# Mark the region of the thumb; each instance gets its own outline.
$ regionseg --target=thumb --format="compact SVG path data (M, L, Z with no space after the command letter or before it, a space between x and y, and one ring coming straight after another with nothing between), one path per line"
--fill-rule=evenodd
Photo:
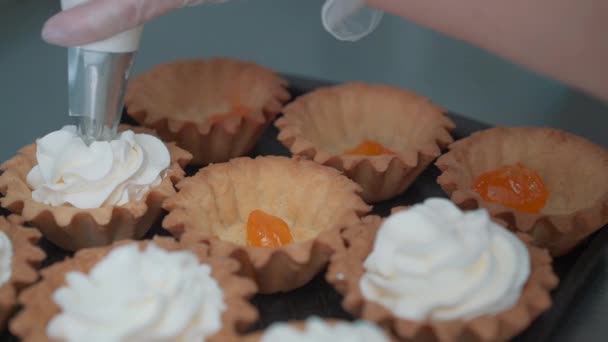
M205 0L91 0L85 3L62 12L49 19L45 24L42 31L42 39L49 43L64 46L72 46L85 44L103 40L125 31L136 27L150 20L177 8L203 3Z

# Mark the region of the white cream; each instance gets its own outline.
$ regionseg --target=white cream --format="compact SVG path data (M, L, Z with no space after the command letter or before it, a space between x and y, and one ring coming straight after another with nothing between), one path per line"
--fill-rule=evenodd
M389 217L379 229L372 252L364 262L365 272L360 282L361 291L367 300L381 304L399 317L416 321L433 320L471 319L482 315L498 313L512 307L519 299L530 272L529 256L526 246L513 234L491 220L485 210L463 212L450 201L443 199L429 199L423 203Z
M79 272L71 272L66 275L66 286L56 290L52 298L62 311L50 321L47 327L47 333L49 337L67 342L86 341L90 342L149 341L201 341L220 330L222 324L221 317L225 307L223 292L218 283L211 275L211 267L205 264L200 264L198 259L193 253L186 251L169 252L152 243L142 252L135 243L114 249L87 274Z
M54 206L68 204L78 208L87 209L111 205L123 205L130 201L140 199L153 187L159 185L166 170L170 164L170 154L164 143L156 137L145 134L136 134L131 131L123 131L115 140L93 142L88 147L77 133L75 126L67 126L62 129L51 133L37 140L36 158L38 163L27 176L27 182L33 190L32 197L35 201Z
M13 251L12 242L4 232L0 231L0 287L7 283L10 280L12 272L12 265Z
M307 320L303 330L295 328L285 323L276 323L270 326L263 335L261 341L264 342L308 342L312 341L317 342L387 342L390 340L381 329L375 325L364 321L358 321L353 323L341 322L337 322L334 324L328 324L321 319L316 317L312 317Z

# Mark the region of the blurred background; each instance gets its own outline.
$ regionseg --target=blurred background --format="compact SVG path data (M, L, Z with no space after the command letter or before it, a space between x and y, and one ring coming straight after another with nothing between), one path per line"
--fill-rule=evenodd
M157 64L183 58L215 56L230 56L258 62L281 72L315 78L339 81L358 80L384 83L407 88L428 96L451 111L495 125L529 125L559 127L607 145L608 107L566 87L535 75L475 48L419 27L395 17L387 16L376 32L356 43L339 42L323 30L320 20L321 0L234 0L226 4L187 9L161 18L147 25L135 67L136 74ZM66 50L43 43L39 37L44 20L59 10L59 0L0 0L0 110L4 119L0 129L2 145L0 160L8 159L20 147L31 142L36 138L67 123L67 91Z

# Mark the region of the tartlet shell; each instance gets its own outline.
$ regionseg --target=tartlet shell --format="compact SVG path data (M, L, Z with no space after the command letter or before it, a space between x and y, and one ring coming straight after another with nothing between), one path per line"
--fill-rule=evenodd
M435 164L443 173L438 177L437 182L456 204L465 209L486 208L493 217L506 222L509 228L530 234L537 245L548 248L553 256L564 255L591 234L608 223L608 149L596 145L585 139L557 129L524 127L499 127L481 131L450 145L449 152L440 157ZM549 200L546 207L538 214L520 212L497 203L487 202L471 188L474 181L481 173L497 169L504 165L511 165L518 162L532 168L542 176L549 191ZM559 212L552 213L547 209L552 206L562 206ZM580 201L590 202L581 206Z
M369 204L391 198L405 191L434 159L440 155L442 149L454 140L449 133L454 129L455 125L445 114L443 109L433 104L429 99L405 90L383 85L354 82L331 87L321 88L300 97L286 106L283 116L274 123L280 131L277 139L290 150L292 154L309 158L318 163L336 168L362 186L364 198ZM354 147L366 139L373 139L397 153L393 155L367 156L345 155L344 150Z
M14 311L17 305L17 296L21 290L37 281L39 276L37 269L41 262L46 258L46 254L36 245L41 237L40 232L32 228L27 228L21 225L23 220L19 216L12 215L7 218L0 216L0 231L7 235L12 245L12 268L11 275L7 283L0 286L0 329L4 329L6 323L8 318Z
M327 264L330 256L341 244L338 227L358 222L361 216L371 210L358 195L359 186L333 169L306 160L290 159L285 157L267 156L254 159L245 157L233 159L229 163L215 164L201 170L194 176L186 179L177 185L179 192L165 201L163 207L169 211L163 222L163 227L179 239L191 242L208 243L213 254L233 257L241 262L243 274L255 280L261 293L271 293L290 290L306 284ZM226 229L225 221L244 225L250 210L260 209L283 218L290 224L297 219L301 226L314 226L318 233L315 238L276 248L251 247L220 239L213 229Z
M194 59L160 65L138 76L131 81L125 97L125 104L128 114L140 124L155 129L164 140L173 141L193 154L191 164L200 165L227 161L231 158L247 154L254 146L258 139L282 109L284 103L290 99L286 81L271 70L256 64L227 58L213 58L208 60ZM235 100L249 109L245 116L212 121L207 118L212 115L220 115L230 111ZM177 111L181 115L197 116L189 120L185 117L176 117Z

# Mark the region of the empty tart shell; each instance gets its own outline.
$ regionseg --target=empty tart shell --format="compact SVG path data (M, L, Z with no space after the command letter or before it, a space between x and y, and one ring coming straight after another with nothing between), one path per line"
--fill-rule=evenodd
M27 182L27 176L31 169L37 165L36 152L36 144L29 145L21 149L16 156L4 163L0 168L4 172L0 176L0 191L4 196L0 201L1 206L15 213L22 215L25 220L41 231L45 238L63 249L70 250L107 245L117 240L142 238L161 215L163 200L175 193L174 184L185 177L183 169L192 156L174 143L165 143L171 155L171 164L160 184L152 189L140 200L132 201L120 206L105 206L93 209L80 209L70 205L52 206L35 201L32 197L32 191ZM148 129L126 126L121 126L120 130L131 129L137 133L155 134Z
M334 250L341 245L338 227L356 222L370 209L359 196L360 187L333 169L305 160L291 159L284 157L269 156L252 159L247 157L237 158L226 163L209 165L192 177L187 178L177 185L179 192L165 201L164 206L169 212L162 225L179 239L210 244L212 253L237 258L243 266L242 273L256 281L261 293L271 293L290 290L308 283L327 263ZM279 247L262 247L248 246L246 237L248 217L253 210L259 210L282 219L287 225L293 238L293 242Z
M137 243L142 250L150 243L154 243L158 247L168 251L174 251L187 250L193 252L199 259L201 263L205 263L211 266L211 274L218 283L223 291L226 308L222 315L222 328L208 339L212 341L237 341L237 333L246 329L257 320L258 313L249 302L249 298L255 293L255 285L251 280L237 275L239 267L237 262L228 258L214 257L210 256L208 248L203 245L192 245L176 242L172 237L156 237L152 240L138 241L125 240L116 242L109 246L84 249L77 252L73 257L54 264L42 270L42 281L24 291L19 297L19 302L23 305L23 309L10 324L10 331L23 341L48 341L52 340L46 335L46 328L51 319L61 311L52 298L54 292L66 284L65 278L67 273L76 271L86 273L90 272L93 267L114 249L125 244Z
M527 235L518 235L527 246L530 257L531 268L530 275L519 300L512 308L498 314L480 316L471 320L433 321L413 321L396 317L390 310L379 304L366 300L359 287L360 280L365 271L363 263L372 250L376 234L383 220L376 216L367 216L363 222L346 228L342 234L346 248L336 253L332 257L326 278L344 297L342 304L345 310L356 316L376 323L403 340L452 342L453 341L506 341L524 330L530 323L551 306L550 291L557 286L558 280L552 270L552 260L548 252L532 245L531 240Z
M177 142L179 146L187 150L193 154L192 164L201 165L226 161L232 158L247 154L253 147L265 129L283 108L283 103L290 99L290 93L286 90L287 82L272 71L256 64L224 58L216 58L207 60L190 60L161 65L135 78L129 85L125 99L128 114L140 124L155 129L164 140Z
M10 277L6 283L0 285L0 329L4 329L6 323L8 318L13 312L17 304L17 294L24 288L38 280L37 266L45 259L46 255L37 245L41 235L39 231L30 228L26 228L21 225L22 219L13 215L8 218L0 217L0 232L4 233L10 241L12 246L12 252L11 272Z
M531 234L536 244L548 248L553 256L564 255L585 238L608 223L608 150L592 143L585 139L559 130L546 128L492 128L474 134L451 145L450 151L438 159L436 164L443 172L437 181L456 204L465 209L481 207L487 209L492 216L506 222L510 228ZM487 202L471 187L480 174L498 169L505 165L521 163L537 172L542 178L548 193L546 205L539 213L526 213L495 203Z
M324 165L336 168L362 186L364 199L369 203L377 202L391 198L403 192L434 159L440 155L441 149L453 141L449 133L456 125L444 114L444 110L433 104L426 98L405 90L382 85L375 85L360 83L351 83L332 87L322 88L300 97L286 107L283 116L274 123L281 130L277 138L295 155L304 156ZM356 155L345 153L367 140L378 143L395 153L372 156Z

